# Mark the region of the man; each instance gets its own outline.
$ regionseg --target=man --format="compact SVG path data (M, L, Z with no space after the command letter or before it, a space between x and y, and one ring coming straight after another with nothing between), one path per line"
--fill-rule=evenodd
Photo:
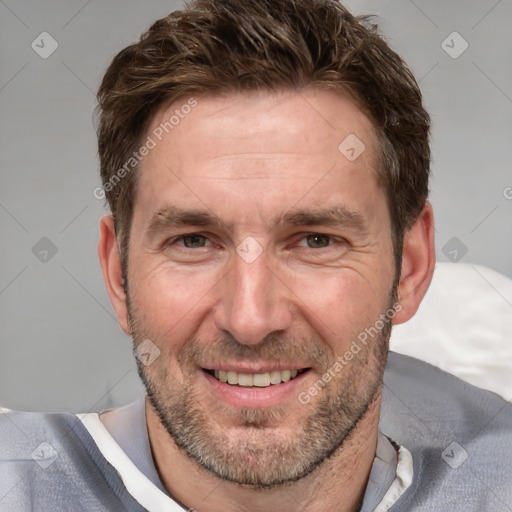
M400 58L384 42L365 18L356 18L334 0L199 0L155 23L140 41L117 54L99 87L99 151L103 186L112 214L101 219L99 253L105 283L122 330L134 339L134 351L148 397L125 408L85 415L8 413L2 418L2 510L251 511L461 511L506 510L512 506L512 408L505 401L419 361L387 352L391 325L407 321L415 313L429 285L435 264L432 208L428 202L429 123L416 82Z

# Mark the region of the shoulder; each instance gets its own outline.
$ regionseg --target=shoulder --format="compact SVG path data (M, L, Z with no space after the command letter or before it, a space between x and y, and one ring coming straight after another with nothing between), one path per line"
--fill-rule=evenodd
M116 472L107 463L84 426L77 416L67 413L44 413L9 411L0 412L0 498L0 509L15 512L21 512L35 510L50 510L54 512L68 510L101 510L142 511L127 494Z
M407 448L412 454L414 466L414 477L412 486L397 503L397 510L411 499L415 507L407 507L402 510L436 510L443 509L455 511L502 510L503 504L512 505L512 404L495 394L473 386L429 364L410 357L390 352L384 378L380 430Z
M0 461L3 463L29 460L36 461L43 465L43 457L52 457L50 448L52 444L59 444L65 437L70 437L80 422L75 415L64 413L48 413L13 411L5 409L0 409Z

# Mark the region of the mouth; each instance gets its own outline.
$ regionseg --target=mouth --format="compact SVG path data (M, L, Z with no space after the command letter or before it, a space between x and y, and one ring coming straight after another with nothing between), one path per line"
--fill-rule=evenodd
M244 373L233 371L221 370L217 370L203 368L202 370L213 377L218 381L236 387L253 387L264 388L277 386L287 382L296 378L300 375L310 370L310 368L294 369L277 370L261 373Z

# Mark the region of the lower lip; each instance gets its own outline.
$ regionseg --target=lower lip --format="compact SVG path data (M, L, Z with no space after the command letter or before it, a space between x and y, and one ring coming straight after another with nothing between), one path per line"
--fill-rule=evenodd
M201 370L202 374L213 393L223 401L235 406L251 408L266 407L274 406L279 404L292 395L298 396L298 390L300 385L309 373L310 369L303 372L287 382L266 387L246 387L224 383L218 380L213 376Z

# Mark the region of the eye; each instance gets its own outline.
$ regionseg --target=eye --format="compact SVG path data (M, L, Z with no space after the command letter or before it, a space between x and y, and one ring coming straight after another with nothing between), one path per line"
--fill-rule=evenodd
M192 249L200 248L205 247L208 240L204 235L194 233L192 234L184 235L175 239L175 242L179 243L179 245L182 245L187 248Z
M322 248L328 247L327 246L331 245L331 237L328 235L317 233L313 233L315 234L310 234L304 237L298 245L300 246L304 246L302 242L305 241L308 247L317 249Z

